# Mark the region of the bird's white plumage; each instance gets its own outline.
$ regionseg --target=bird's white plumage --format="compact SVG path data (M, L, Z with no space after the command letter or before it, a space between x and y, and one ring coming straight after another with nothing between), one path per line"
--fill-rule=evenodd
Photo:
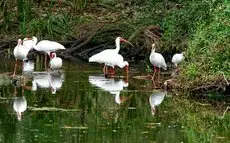
M167 65L166 65L164 57L159 53L155 52L154 46L156 45L154 43L152 46L152 49L149 59L151 63L152 64L157 67L162 68L165 70L167 70Z
M27 48L23 45L22 44L21 38L20 40L19 38L17 46L15 47L13 52L14 54L15 59L18 60L23 60L27 59L27 54L28 56L29 49Z
M24 96L22 97L16 97L16 98L13 103L13 108L16 113L17 111L17 116L18 120L21 120L21 113L25 111L27 108L27 102Z
M115 66L119 66L120 68L124 68L124 67L129 65L127 61L124 61L124 59L120 54L114 53L109 53L106 55L101 56L101 62L102 60L104 64L108 66L110 66L114 68Z
M89 62L91 62L104 63L104 60L108 58L110 59L110 56L118 54L120 50L120 43L121 37L117 37L115 41L116 45L116 49L108 49L104 50L99 53L94 55L89 58Z
M177 65L183 61L184 59L184 52L180 53L178 53L173 55L172 59L172 63L174 63L177 68Z
M54 70L59 69L62 67L62 59L60 57L56 57L56 53L52 53L53 56L52 57L50 61L50 68Z
M50 52L54 52L58 50L65 49L65 47L61 44L57 42L53 41L45 40L43 40L39 42L38 41L37 45L34 46L34 49L41 52L46 52L49 56Z

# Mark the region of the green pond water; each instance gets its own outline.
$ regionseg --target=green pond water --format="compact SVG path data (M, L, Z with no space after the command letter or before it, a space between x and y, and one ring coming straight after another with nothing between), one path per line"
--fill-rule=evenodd
M153 90L151 81L134 79L132 76L144 75L141 67L131 65L129 77L124 79L119 77L113 78L104 78L102 74L102 66L79 62L71 62L65 61L63 71L56 73L44 71L40 60L37 64L35 61L35 71L23 73L25 80L11 81L2 73L0 77L0 142L5 143L49 143L53 142L62 143L81 143L79 142L106 143L110 142L119 143L156 143L177 143L224 142L222 143L230 142L230 118L229 111L224 112L226 108L220 108L205 101L201 102L184 96L175 95L169 92L162 90ZM0 67L0 73L12 72L14 61L6 58ZM18 75L22 75L22 70L20 67L17 71ZM118 70L117 75L123 75L123 70ZM19 86L24 83L25 87Z

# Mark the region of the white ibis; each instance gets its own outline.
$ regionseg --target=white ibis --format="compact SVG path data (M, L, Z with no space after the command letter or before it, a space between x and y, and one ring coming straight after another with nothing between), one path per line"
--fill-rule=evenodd
M50 60L51 58L50 63L50 68L54 70L59 69L62 67L62 59L61 58L56 56L56 53L51 53Z
M123 87L128 87L128 83L122 79L117 80L117 81L113 78L109 78L109 79L102 76L89 76L89 81L91 84L96 86L104 90L109 92L110 94L115 95L115 102L118 104L120 104L128 99L127 97L127 99L123 98L120 97L120 92L125 88Z
M111 54L104 56L105 60L104 58L104 63L105 65L103 70L106 75L107 73L107 66L111 66L113 70L112 73L113 74L114 74L114 70L115 66L117 66L121 68L124 68L125 66L125 71L128 76L128 70L129 64L126 60L125 62L123 56L122 56L119 54L114 53L116 54Z
M159 53L155 52L155 44L152 44L152 48L151 53L149 59L151 63L154 67L154 73L152 78L153 80L155 75L156 69L157 66L159 69L159 74L160 72L160 68L164 68L162 69L167 70L167 65L166 65L164 57Z
M120 42L126 42L133 46L130 42L120 37L117 37L115 41L116 45L116 49L108 49L104 50L99 53L94 55L89 58L89 62L105 63L104 61L108 59L106 58L110 58L111 55L118 54L120 50ZM103 71L104 71L106 64L103 69Z
M24 96L21 97L16 97L13 103L13 108L16 113L17 113L17 117L20 122L22 114L27 108L27 102Z
M173 55L172 59L172 63L177 67L179 63L181 63L184 59L184 52L180 53L177 53Z
M18 43L16 47L15 47L13 52L14 54L15 59L16 59L14 71L13 75L14 77L16 72L18 61L19 60L23 60L23 61L27 59L27 54L28 56L29 49L27 48L23 45L22 44L22 40L20 39L18 39Z
M39 42L38 41L37 45L34 46L34 49L41 52L44 52L49 55L50 58L51 54L49 53L53 52L56 52L58 50L64 50L65 48L63 45L57 42L53 41L45 40L43 40ZM46 68L46 64L47 58L45 55L45 66Z
M32 38L24 38L23 41L23 45L29 49L29 51L33 49L34 47L34 45L36 45L38 40L37 39L35 36L32 36Z

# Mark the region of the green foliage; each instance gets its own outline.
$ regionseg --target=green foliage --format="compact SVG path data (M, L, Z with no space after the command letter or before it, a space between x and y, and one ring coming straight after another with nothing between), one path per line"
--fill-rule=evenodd
M190 77L200 77L200 82L205 80L206 75L217 77L218 73L222 72L226 75L226 79L230 77L230 64L229 60L230 50L229 41L230 43L229 35L230 31L229 26L230 26L229 17L229 12L227 7L225 3L222 3L213 8L210 8L210 16L202 21L198 22L194 33L191 37L189 41L189 46L187 52L187 57L188 62L184 66L184 77L188 80L190 80ZM203 73L199 76L193 73ZM192 68L194 72L190 72ZM190 67L197 67L193 68Z
M152 72L151 68L147 63L146 65L146 69L144 70L148 73L151 73Z
M63 39L61 40L67 39L72 36L71 34L75 31L73 30L72 29L73 25L72 27L73 22L71 18L66 15L62 14L64 15L47 15L38 19L34 19L30 21L27 25L27 33L31 33L33 35L37 35L41 37L48 38L48 37L54 39Z
M82 14L83 11L86 7L88 3L88 0L73 0L71 1L67 1L67 4L70 5L71 8L73 12L75 12L80 11Z

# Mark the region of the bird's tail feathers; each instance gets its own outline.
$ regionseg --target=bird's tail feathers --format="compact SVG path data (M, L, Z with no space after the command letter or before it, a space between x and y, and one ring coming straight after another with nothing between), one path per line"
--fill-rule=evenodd
M63 46L64 45L60 46L60 49L67 49Z

